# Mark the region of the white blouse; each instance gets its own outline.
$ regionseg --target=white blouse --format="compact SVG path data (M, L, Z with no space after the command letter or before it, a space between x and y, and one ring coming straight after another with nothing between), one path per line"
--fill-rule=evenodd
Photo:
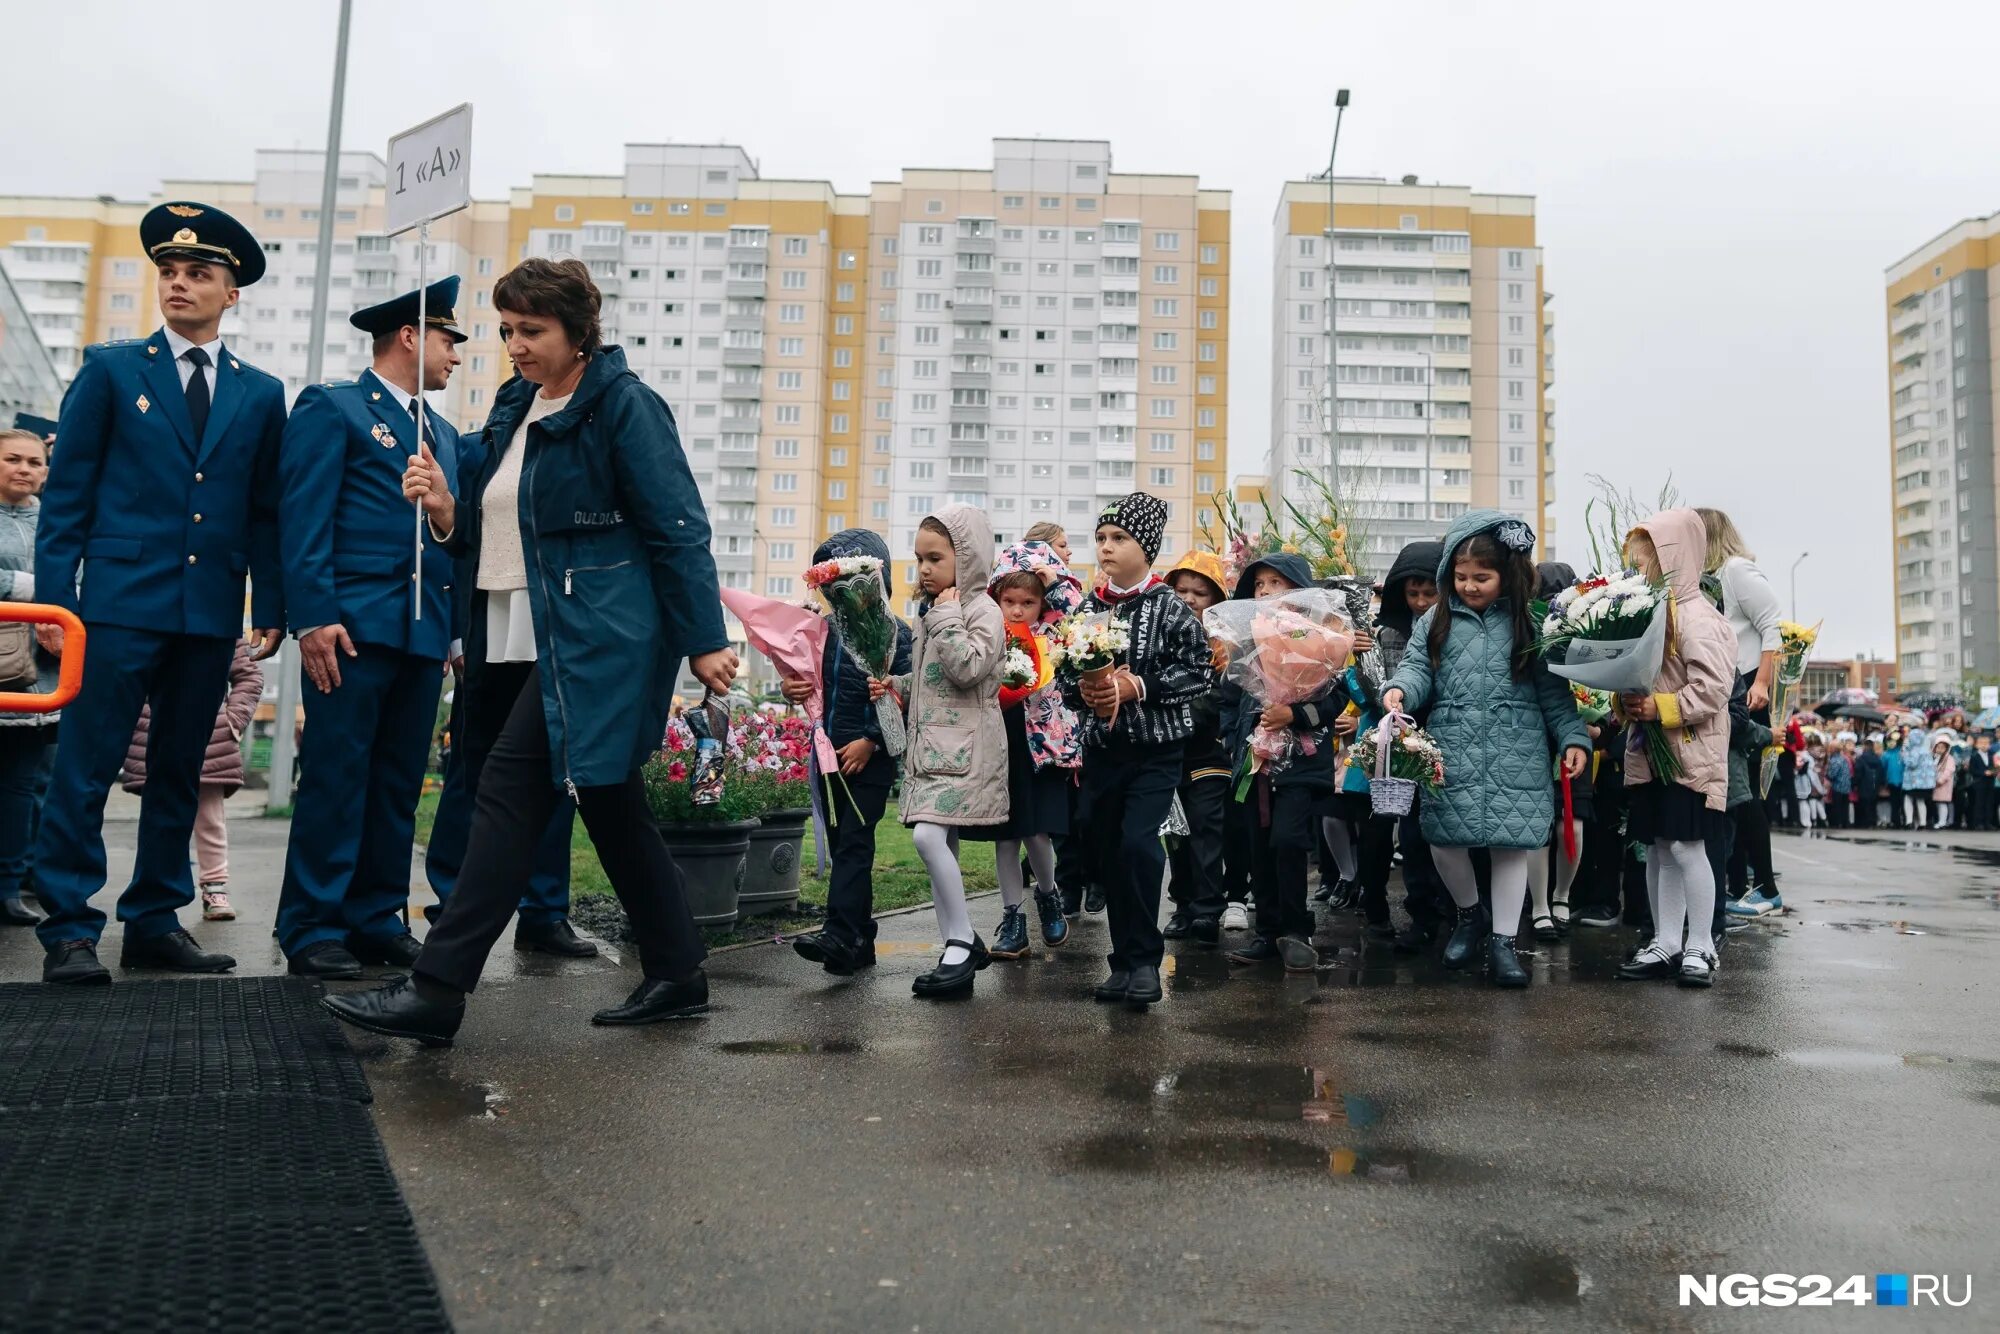
M565 409L572 395L547 399L537 394L501 459L481 499L481 538L476 587L487 594L487 662L534 662L537 657L518 502L528 425Z

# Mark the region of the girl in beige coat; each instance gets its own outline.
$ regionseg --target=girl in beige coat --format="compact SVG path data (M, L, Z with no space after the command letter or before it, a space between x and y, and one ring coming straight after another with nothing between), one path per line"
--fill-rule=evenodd
M929 601L915 623L911 675L870 687L877 696L891 688L904 702L910 726L900 810L932 881L935 910L945 949L936 968L914 980L914 994L932 998L970 992L975 972L989 963L986 947L973 930L957 854L958 828L1001 824L1009 817L1008 746L998 695L1005 645L1004 618L986 589L992 563L993 539L985 513L965 504L951 504L922 521L915 543L920 595Z
M1620 710L1631 721L1662 726L1681 772L1670 782L1653 772L1642 727L1629 728L1624 783L1630 791L1629 834L1648 846L1647 878L1656 934L1620 972L1631 979L1676 976L1686 986L1711 986L1717 964L1712 933L1716 887L1706 841L1726 835L1728 706L1735 678L1736 637L1729 624L1700 591L1708 535L1697 512L1681 507L1656 514L1633 529L1626 542L1626 557L1644 576L1666 579L1672 600L1666 652L1650 693L1621 695Z

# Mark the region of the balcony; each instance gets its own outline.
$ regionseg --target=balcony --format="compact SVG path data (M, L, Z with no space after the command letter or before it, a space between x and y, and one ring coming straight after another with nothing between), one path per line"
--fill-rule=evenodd
M1923 384L1928 379L1921 365L1912 365L1898 373L1892 380L1892 391L1899 391L1907 387Z
M952 319L956 322L973 323L991 323L994 308L990 298L976 302L963 300L953 301L951 308Z
M753 402L761 400L761 384L756 382L748 383L730 383L726 382L721 385L721 397L724 401L735 402Z
M1905 337L1893 345L1891 352L1892 359L1899 364L1906 363L1913 365L1921 363L1926 349L1925 339L1920 336Z
M969 372L953 371L950 378L950 388L955 389L971 389L986 390L991 388L991 374L987 372Z
M954 271L953 278L955 285L960 288L990 288L994 285L995 275L991 269L980 270L960 268Z
M714 560L719 573L736 573L749 574L752 570L754 556L750 551L724 552L714 552Z
M732 278L725 282L725 296L732 300L763 300L766 294L766 282L762 279L753 280Z
M718 481L715 488L715 498L720 501L755 501L757 497L757 486L755 472L733 476L725 476Z
M1136 260L1141 258L1141 245L1139 241L1119 241L1103 240L1100 245L1100 255L1107 260L1115 258Z
M591 260L620 260L623 252L623 237L621 232L617 239L587 240L582 242L579 253L581 258L587 262Z
M1100 290L1104 292L1138 292L1140 288L1140 276L1136 274L1115 274L1105 273L1100 276Z
M752 243L732 235L728 242L726 253L730 263L764 263L769 255L768 240Z
M761 312L753 314L731 311L724 316L723 328L727 331L746 332L751 331L762 332L765 318Z
M955 249L958 254L983 254L990 255L995 252L996 238L992 236L967 236L961 234L955 238Z
M954 353L965 355L991 354L995 347L990 328L977 323L969 323L955 328L954 341Z
M602 274L593 273L592 278L601 295L606 298L617 298L622 291L622 276L616 273Z
M1120 477L1099 476L1095 479L1094 486L1095 494L1100 497L1117 497L1130 493L1135 485L1135 478L1130 474Z
M761 366L765 350L759 346L725 346L722 351L722 360L725 367L738 367Z
M17 284L50 282L83 285L89 280L89 250L88 246L35 242L5 247L7 275ZM54 252L51 259L29 261L24 256L24 249Z
M952 405L948 412L948 421L952 423L986 424L991 421L991 405L972 406L966 405Z
M1135 359L1140 355L1138 342L1102 341L1097 346L1097 354L1100 359Z
M364 273L390 273L396 268L396 257L392 249L381 250L357 250L354 256L354 268L357 275Z
M1891 311L1890 325L1893 334L1902 335L1922 328L1925 322L1925 315L1922 301L1918 300L1907 307L1899 307Z

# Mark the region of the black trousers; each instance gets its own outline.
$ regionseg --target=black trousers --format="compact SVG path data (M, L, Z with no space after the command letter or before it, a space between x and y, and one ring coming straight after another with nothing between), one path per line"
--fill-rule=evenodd
M1972 829L1989 830L1995 826L1995 793L1990 780L1980 780L1973 788L1970 802Z
M1421 929L1433 930L1453 919L1452 907L1448 891L1435 867L1430 847L1422 832L1420 818L1422 796L1420 792L1410 814L1397 821L1397 839L1403 858L1404 906L1414 925Z
M1393 816L1371 816L1357 821L1357 861L1361 887L1361 902L1365 919L1369 925L1388 925L1392 920L1387 895L1387 887L1395 850L1398 820Z
M1775 890L1775 875L1772 857L1770 830L1764 803L1754 799L1732 808L1728 811L1734 826L1734 841L1728 863L1728 897L1741 897L1753 887L1769 892Z
M1159 964L1165 952L1158 918L1166 855L1159 834L1183 771L1184 743L1138 744L1122 738L1116 738L1086 752L1080 802L1081 827L1092 831L1087 838L1095 881L1105 892L1111 949L1106 958L1113 973Z
M1272 784L1269 788L1270 825L1257 831L1254 850L1254 886L1257 936L1271 942L1289 934L1310 940L1316 928L1308 898L1308 862L1321 837L1320 822L1326 794L1316 789ZM1258 789L1271 780L1260 777L1250 792L1248 802L1254 817L1263 794Z
M551 756L537 669L530 672L485 757L477 789L469 844L457 886L428 937L413 970L432 980L468 993L474 990L489 952L512 918L534 869L534 852L562 795L551 778ZM577 788L576 802L607 875L630 921L646 977L658 980L678 980L697 968L707 953L687 903L683 878L654 822L638 770L619 784ZM469 733L482 721L469 717Z
M1224 839L1225 803L1231 782L1226 776L1184 780L1177 789L1190 832L1169 851L1169 895L1175 906L1195 917L1220 918L1227 905L1224 888Z
M1224 892L1226 904L1244 905L1249 900L1253 871L1256 824L1256 814L1253 806L1233 799L1235 780L1231 778L1229 786L1230 795L1225 796L1223 824L1224 870Z
M851 946L871 946L878 930L872 911L872 870L875 856L877 826L884 813L889 792L889 785L854 784L847 788L834 783L829 814L834 818L822 831L830 861L825 931Z

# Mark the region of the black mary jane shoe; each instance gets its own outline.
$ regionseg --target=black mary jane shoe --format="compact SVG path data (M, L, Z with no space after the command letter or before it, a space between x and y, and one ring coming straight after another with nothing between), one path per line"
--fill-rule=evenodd
M1561 929L1552 914L1542 914L1534 917L1531 924L1533 934L1537 940L1548 942L1560 941L1562 934Z
M1140 965L1131 969L1124 1001L1131 1008L1144 1009L1161 1001L1164 995L1159 970L1156 966Z
M465 1015L463 1001L453 1005L426 1000L418 991L414 980L405 976L384 987L322 996L321 1004L343 1022L380 1035L416 1040L426 1047L450 1047Z
M540 953L565 958L592 958L598 955L598 946L578 935L567 917L559 917L552 921L531 923L524 921L518 923L513 943L515 950Z
M919 998L939 999L972 994L975 973L988 965L988 953L976 937L974 942L951 940L945 943L946 952L955 946L968 951L967 958L955 964L946 964L941 959L934 969L915 978L912 984L913 995Z
M37 925L43 920L41 915L26 906L22 898L15 896L0 898L0 926L31 927Z
M632 1026L699 1016L709 1010L709 990L705 971L697 968L680 980L645 978L621 1005L595 1012L591 1023L602 1026Z
M203 950L186 929L175 929L159 936L135 939L128 933L121 949L120 968L156 969L193 974L216 974L230 971L236 967L236 960L228 954Z
M361 964L407 968L413 966L422 951L422 944L409 932L400 932L392 935L382 936L349 936L348 950L352 957Z

